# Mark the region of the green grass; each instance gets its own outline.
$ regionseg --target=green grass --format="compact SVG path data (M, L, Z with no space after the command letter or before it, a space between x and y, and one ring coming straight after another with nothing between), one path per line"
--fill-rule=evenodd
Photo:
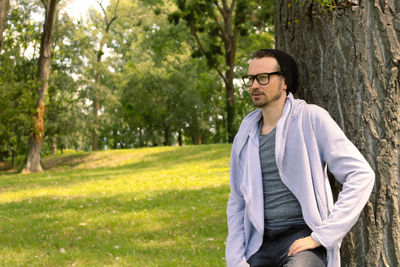
M84 153L69 152L62 155L51 156L44 159L43 164L47 170L39 174L20 174L0 172L0 266L214 266L224 266L224 244L227 232L225 211L229 192L229 163L230 145L216 145L173 147L164 147Z

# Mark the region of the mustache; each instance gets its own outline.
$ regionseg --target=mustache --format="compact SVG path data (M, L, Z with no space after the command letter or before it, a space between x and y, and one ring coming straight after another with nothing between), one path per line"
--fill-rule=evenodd
M263 95L265 94L265 93L261 91L255 90L256 91L252 91L251 94L252 96L256 94L261 95L259 94Z

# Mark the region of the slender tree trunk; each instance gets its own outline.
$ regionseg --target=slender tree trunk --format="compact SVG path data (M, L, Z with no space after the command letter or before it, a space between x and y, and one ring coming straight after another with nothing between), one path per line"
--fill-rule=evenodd
M51 135L52 146L52 150L51 154L54 155L57 153L57 137L58 136L54 135L52 137Z
M234 72L236 51L238 32L238 27L232 27L233 12L236 6L232 4L231 9L226 10L226 13L224 17L225 25L225 36L224 40L225 50L225 57L226 65L228 68L225 73L226 96L227 110L227 118L228 142L233 142L234 138L236 134L235 117L234 85L233 82L234 76Z
M97 97L100 86L101 88L101 77L100 70L96 75L95 82L96 80L96 86L98 89L95 93L94 91L92 102L93 100L93 113L94 119L93 124L93 128L92 137L93 135L92 150L94 151L98 150L98 142L99 140L98 135L99 121L98 117L99 105L99 101ZM102 41L101 39L99 50L97 54L97 63L101 64L102 60L102 56L104 53L103 51L105 43L105 37L103 37ZM108 31L105 33L108 34Z
M145 144L145 138L143 134L143 131L145 131L141 128L139 128L139 132L138 136L139 140L139 147L143 147L148 145Z
M235 106L234 95L233 74L233 72L231 77L231 73L227 73L230 71L227 71L226 95L226 102L227 122L228 142L233 142L234 137L236 133L236 128L234 123L235 121Z
M376 172L376 182L374 191L358 222L346 237L342 245L342 266L400 266L399 174L400 164L399 150L400 142L400 0L337 1L332 11L317 4L311 0L303 1L303 5L295 5L291 0L275 1L275 11L276 47L293 55L298 63L300 74L300 95L308 101L322 106L328 110L350 139L360 150Z
M99 106L99 102L96 97L93 100L93 114L94 118L93 122L92 139L92 150L94 151L98 150L98 143L99 139L98 134L98 120L99 122L98 116Z
M178 134L178 142L179 146L182 146L183 144L182 135L182 131L183 130L179 129Z
M8 9L9 5L9 0L0 0L0 52L1 54L3 38L3 33L5 26L7 14Z
M41 42L40 54L38 68L38 80L39 84L38 93L38 99L36 107L36 113L34 117L33 131L29 140L29 151L24 172L39 172L43 170L40 163L42 143L44 135L44 120L45 108L44 99L47 91L50 68L50 61L52 45L52 40L56 19L56 9L58 0L48 0L46 10L46 15Z
M106 42L109 31L112 24L118 17L117 15L117 11L119 3L119 0L117 0L115 6L113 17L109 19L106 9L103 6L101 1L97 1L99 5L103 12L104 18L104 26L105 24L104 34L100 42L99 49L97 53L97 63L102 63L102 57L104 53L103 49ZM100 106L99 99L97 98L98 92L93 93L93 111L94 119L92 136L93 140L92 145L92 151L98 150L98 145L99 141L98 132L99 124L98 113ZM96 84L97 88L101 88L101 75L99 70L96 75Z
M14 150L12 150L12 157L11 164L11 168L14 169L15 163L16 151Z
M170 126L166 125L168 126L164 126L163 128L164 134L164 140L163 145L165 146L170 145Z

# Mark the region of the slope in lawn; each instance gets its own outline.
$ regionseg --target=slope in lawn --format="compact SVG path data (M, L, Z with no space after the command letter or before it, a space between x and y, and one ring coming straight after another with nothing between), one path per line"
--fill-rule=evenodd
M176 147L165 147L85 153L72 153L63 156L59 155L45 158L43 164L47 170L43 173L23 175L0 173L0 265L15 266L203 266L224 266L224 243L226 236L226 204L229 192L228 179L230 145L216 145Z

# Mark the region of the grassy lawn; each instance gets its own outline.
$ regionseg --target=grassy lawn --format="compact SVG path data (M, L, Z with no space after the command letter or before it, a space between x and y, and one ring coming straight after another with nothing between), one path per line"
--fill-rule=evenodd
M46 171L39 174L17 174L0 172L0 266L7 266L214 266L224 266L224 244L227 232L226 221L226 204L229 193L229 165L230 145L215 145L175 147L164 147L108 151L89 153L70 152L60 155L46 157L43 161Z

